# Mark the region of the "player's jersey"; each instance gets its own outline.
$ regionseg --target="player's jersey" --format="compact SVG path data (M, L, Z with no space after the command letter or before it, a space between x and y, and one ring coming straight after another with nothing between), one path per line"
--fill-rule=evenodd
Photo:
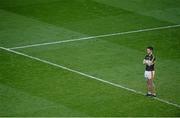
M154 62L155 61L155 57L152 55L146 55L144 59L147 60ZM146 66L145 70L148 71L154 71L154 64L152 65L148 66L150 65L146 65Z

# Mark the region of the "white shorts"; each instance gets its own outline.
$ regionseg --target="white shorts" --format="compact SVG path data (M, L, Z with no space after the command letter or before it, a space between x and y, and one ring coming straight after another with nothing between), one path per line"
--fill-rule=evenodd
M144 75L145 79L150 79L154 78L155 72L156 71L145 71Z

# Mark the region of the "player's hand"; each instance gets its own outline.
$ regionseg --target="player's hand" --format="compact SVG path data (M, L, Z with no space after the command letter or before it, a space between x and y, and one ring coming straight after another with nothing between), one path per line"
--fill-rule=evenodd
M144 58L143 63L144 64L146 64L146 60Z
M149 66L153 65L153 62L152 61L148 61L147 65L148 63L148 67Z

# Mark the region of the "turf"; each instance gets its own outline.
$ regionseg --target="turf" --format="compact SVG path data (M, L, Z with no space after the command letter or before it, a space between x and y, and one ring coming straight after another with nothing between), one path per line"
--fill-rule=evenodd
M102 116L180 116L180 108L135 93L95 80L91 78L56 67L1 49L0 50L0 116L88 116ZM73 0L69 1L65 0L33 0L1 0L0 9L0 46L8 48L39 43L58 41L104 34L114 33L163 26L172 25L180 23L179 12L180 6L179 1L159 0L155 1L135 0L132 1L128 0L97 0ZM145 81L143 77L144 66L142 65L142 61L145 55L145 48L150 45L154 47L157 60L156 69L156 78L155 82L157 90L158 96L160 98L179 105L180 103L179 83L180 71L180 39L180 27L165 29L138 33L99 38L88 40L58 44L35 47L14 50L73 69L101 79L127 87L145 93L146 91Z

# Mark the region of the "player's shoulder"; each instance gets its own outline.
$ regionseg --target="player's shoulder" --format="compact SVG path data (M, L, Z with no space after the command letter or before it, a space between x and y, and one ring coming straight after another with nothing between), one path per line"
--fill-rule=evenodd
M145 57L149 57L148 53L146 56L145 54Z
M156 60L156 58L154 54L152 54L151 57L153 60Z
M154 54L150 55L154 58L155 58L155 55Z

